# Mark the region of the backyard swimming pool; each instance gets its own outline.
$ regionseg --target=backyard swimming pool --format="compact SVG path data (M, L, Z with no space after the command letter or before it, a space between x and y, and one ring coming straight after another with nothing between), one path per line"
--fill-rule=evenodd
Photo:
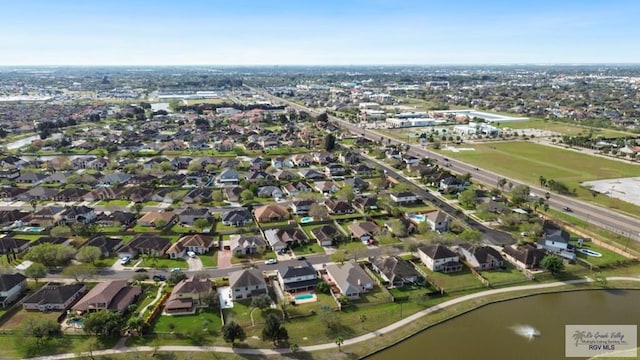
M40 227L24 227L20 229L20 231L27 232L35 233L39 233L45 230L44 228Z
M421 222L426 220L426 216L423 214L413 214L409 215L409 218L412 219L417 220L415 221Z
M589 256L598 257L602 257L602 254L598 252L592 250L581 248L582 249L578 249L578 251Z
M300 222L303 223L308 223L313 221L313 217L304 217L300 219Z
M314 298L314 294L300 294L295 296L295 300L309 300Z

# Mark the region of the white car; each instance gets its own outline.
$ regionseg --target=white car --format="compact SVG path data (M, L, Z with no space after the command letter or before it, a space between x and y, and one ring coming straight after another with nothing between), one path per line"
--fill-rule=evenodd
M270 265L277 264L278 262L278 260L276 259L269 259L265 261L265 265Z
M196 257L196 253L192 251L188 251L187 254L190 258L194 258Z
M121 265L125 265L130 261L130 257L129 256L125 256L120 259L120 263Z

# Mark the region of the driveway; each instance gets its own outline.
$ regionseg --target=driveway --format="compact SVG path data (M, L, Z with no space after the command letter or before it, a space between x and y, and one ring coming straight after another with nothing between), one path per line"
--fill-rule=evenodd
M231 261L232 255L231 251L229 250L221 250L219 251L218 252L218 261L217 268L219 269L223 269L232 267Z
M189 257L185 257L188 265L188 270L191 271L200 271L204 269L202 262L198 256L197 256L193 258Z

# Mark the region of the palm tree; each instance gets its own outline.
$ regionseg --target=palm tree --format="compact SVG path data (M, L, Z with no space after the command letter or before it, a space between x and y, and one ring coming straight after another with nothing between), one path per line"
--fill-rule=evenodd
M540 186L545 187L547 182L546 178L544 176L540 175L539 178Z
M497 181L497 185L502 191L505 185L506 185L507 181L505 178L501 178Z
M335 342L338 347L340 352L341 352L341 347L344 342L344 340L342 336L338 336L335 341Z

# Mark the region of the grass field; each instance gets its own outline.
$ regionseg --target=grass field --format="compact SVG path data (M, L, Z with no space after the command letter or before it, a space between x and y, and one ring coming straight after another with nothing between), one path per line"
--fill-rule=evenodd
M167 332L174 331L178 333L182 333L188 330L199 328L205 328L213 330L219 330L222 325L222 321L218 313L208 310L204 310L200 312L192 315L182 315L170 316L164 315L158 316L153 325L153 330L156 332Z
M521 281L527 281L526 276L511 264L505 261L505 269L501 269L488 271L482 271L480 274L492 284L499 285L502 283L509 283Z
M605 129L589 127L566 123L550 121L544 121L543 119L533 118L531 120L522 122L511 122L513 123L506 122L500 124L500 128L505 129L505 128L514 129L537 129L551 131L566 135L570 135L574 136L580 134L586 134L592 129L593 134L606 137L615 137L634 136L634 134L611 129Z
M466 266L464 266L462 271L447 274L439 272L434 272L430 270L422 264L417 265L427 274L429 281L433 281L437 285L447 291L454 291L464 289L470 289L482 287L482 283L476 278Z
M55 320L61 315L61 312L54 311L50 312L30 311L25 310L21 309L14 314L8 319L4 322L0 328L4 330L11 330L16 329L28 318L45 318Z
M507 142L487 144L473 144L474 151L464 151L456 153L442 150L441 153L451 157L503 175L508 178L517 179L539 187L539 176L565 183L571 189L576 189L577 198L581 200L595 203L611 209L618 209L627 213L636 214L640 211L640 207L620 200L601 195L593 197L589 190L581 187L580 182L594 180L640 176L640 166L588 155L577 152L526 142Z

